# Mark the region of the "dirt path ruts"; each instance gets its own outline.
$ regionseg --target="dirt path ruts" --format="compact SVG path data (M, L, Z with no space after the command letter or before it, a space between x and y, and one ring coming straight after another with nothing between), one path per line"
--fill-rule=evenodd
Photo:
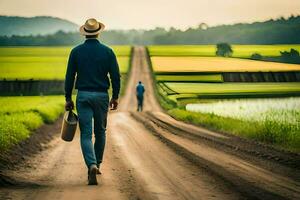
M163 113L155 98L151 72L147 64L145 49L137 46L134 50L134 56L132 62L132 68L127 85L126 92L121 102L119 111L111 112L109 116L106 149L102 170L103 174L98 177L99 185L91 187L86 185L86 171L83 161L79 144L79 132L72 143L62 142L58 137L49 144L49 148L27 161L27 165L20 165L18 169L7 171L6 174L17 179L24 181L23 185L14 187L0 188L0 199L126 199L268 199L297 198L299 194L299 182L283 175L270 171L268 167L261 166L246 159L201 142L201 137L195 140L185 136L189 131L221 138L226 140L226 136L182 123L180 127L187 128L188 132L181 131L182 135L169 126L163 127L149 115L145 113L136 113L135 85L140 79L145 85L146 90L145 103L145 110L156 116L163 121L169 122L173 119ZM234 186L239 183L243 185L242 189ZM171 121L173 125L178 126L176 121ZM236 179L230 176L236 175ZM276 186L276 180L280 182Z
M217 176L234 187L238 191L248 197L266 199L285 199L283 198L296 199L299 195L300 191L299 176L299 171L295 169L291 169L283 166L279 166L273 163L270 167L266 163L271 164L267 161L265 164L255 162L251 159L245 159L236 153L234 154L223 151L224 147L218 143L218 145L210 145L206 142L195 138L183 137L179 132L171 132L166 128L159 126L155 120L145 114L140 114L132 113L132 116L143 124L164 142L178 153L191 161L201 168L204 168L213 175ZM288 170L294 171L293 177L286 175ZM280 171L276 169L277 173L273 171L275 167L285 171Z

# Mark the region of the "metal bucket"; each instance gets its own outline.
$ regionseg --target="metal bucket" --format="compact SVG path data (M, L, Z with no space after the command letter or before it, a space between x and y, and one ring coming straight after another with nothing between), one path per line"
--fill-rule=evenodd
M73 140L76 131L78 120L78 118L76 114L71 111L66 111L64 115L62 127L61 132L61 138L65 141L69 142Z

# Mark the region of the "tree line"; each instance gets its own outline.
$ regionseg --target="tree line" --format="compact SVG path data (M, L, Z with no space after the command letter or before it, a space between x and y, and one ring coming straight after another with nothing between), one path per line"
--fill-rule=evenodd
M290 51L280 51L280 56L264 56L258 53L253 53L250 57L250 59L255 60L270 61L274 62L291 63L296 64L300 64L300 55L298 50L291 48ZM216 56L225 57L231 57L233 53L233 50L231 45L227 43L218 43L216 46Z
M300 44L300 16L292 16L286 19L282 18L262 22L248 23L242 23L230 25L224 25L209 27L206 24L202 23L196 28L190 28L186 30L182 30L174 28L167 30L163 28L157 28L150 30L129 30L125 31L119 30L109 30L102 33L101 40L105 43L111 45L124 45L122 44L137 45L164 44L215 44L219 43L242 44ZM24 36L0 36L0 46L13 46L66 45L74 45L84 40L77 32L66 32L60 31L52 35Z

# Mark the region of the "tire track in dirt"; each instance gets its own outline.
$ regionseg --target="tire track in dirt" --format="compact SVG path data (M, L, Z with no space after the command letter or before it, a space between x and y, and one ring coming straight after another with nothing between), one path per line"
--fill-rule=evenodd
M297 167L300 166L300 158L299 154L287 151L279 150L265 144L249 140L232 135L222 133L218 133L210 131L200 127L195 127L195 126L178 121L167 115L163 113L159 112L146 112L142 115L160 127L167 130L171 133L195 141L203 143L210 146L234 155L239 156L245 159L258 161L257 164L266 165L266 161L271 165L270 170L276 171L279 167L281 171L277 171L277 173L284 173L291 178L295 178L295 180L299 181L300 177L299 173L295 176L295 172L300 172ZM277 167L271 167L275 165Z
M147 128L131 118L129 113L125 112L118 112L111 116L109 129L113 143L118 146L119 149L122 153L121 158L131 171L136 184L140 189L138 196L142 199L239 199L241 196L220 183L210 176L208 176L205 170L200 170L190 162L178 155L155 137L151 134Z

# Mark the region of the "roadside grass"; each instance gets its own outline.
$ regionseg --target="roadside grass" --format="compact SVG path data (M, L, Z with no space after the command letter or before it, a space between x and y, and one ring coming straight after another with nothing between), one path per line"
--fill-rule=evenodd
M215 56L216 49L216 45L154 45L152 46L148 46L149 51L151 56ZM233 57L246 58L250 58L253 53L258 53L264 56L269 56L271 57L280 56L280 51L288 51L292 48L296 49L296 50L300 51L300 45L296 44L291 45L232 45L233 51Z
M37 129L39 127L44 123L52 123L63 113L64 109L64 96L29 96L27 97L2 97L0 100L0 105L1 109L0 112L0 150L5 151L12 147L15 144L29 137L33 130Z
M177 108L168 110L168 114L177 119L180 120L197 125L199 125L215 131L224 132L247 138L274 145L280 148L287 149L296 152L300 152L300 126L292 127L286 124L282 124L274 122L270 120L261 123L253 121L249 122L249 121L240 120L227 117L224 117L213 114L192 112Z

